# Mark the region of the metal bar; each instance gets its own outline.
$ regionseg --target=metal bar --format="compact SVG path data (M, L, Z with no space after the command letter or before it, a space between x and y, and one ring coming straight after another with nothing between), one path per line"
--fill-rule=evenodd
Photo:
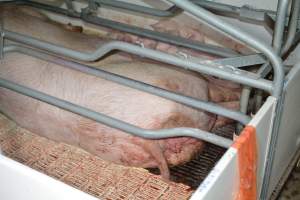
M246 67L254 65L263 64L268 61L264 58L262 54L253 54L255 55L250 55L242 56L227 58L212 60L213 63L223 65L227 65L232 66L238 68Z
M60 108L91 119L103 124L111 127L117 129L124 131L133 135L149 139L160 139L172 137L180 137L182 136L191 137L203 140L222 147L228 148L232 145L233 141L199 129L191 128L184 128L186 127L168 129L152 130L143 129L122 121L97 112L91 110L75 104L60 99L46 94L12 82L4 79L0 77L0 87L8 89L44 102L49 104Z
M204 0L192 0L190 1L216 14L223 16L229 17L233 17L243 21L254 23L260 22L261 23L266 23L266 16L270 16L276 19L276 12L270 10L260 9L256 9L246 5L246 6L239 7L221 3L217 2L213 2ZM114 8L118 8L131 11L158 17L170 17L174 16L182 10L176 6L172 6L165 10L161 10L144 6L142 6L121 1L113 0L94 0L101 5L104 5L108 7ZM298 21L297 18L296 25Z
M275 51L276 51L279 55L281 50L284 32L286 15L288 10L289 0L282 0L284 1L279 1L277 11L277 20L276 20L274 32L273 37L273 47ZM251 88L245 87L244 87L242 91L242 94L246 94L245 95L241 95L240 104L241 102L241 110L239 111L243 112L245 110L246 102L249 102L249 95L246 95L247 94L251 92ZM269 74L272 69L269 62L266 62L261 66L257 72L258 76L262 78L264 78ZM262 96L260 97L256 97L257 102L256 103L256 108L261 106L262 100ZM260 92L259 92L255 94L257 95L261 95L264 93ZM288 30L290 31L288 32L292 31L294 30Z
M260 52L264 53L271 63L274 70L274 75L273 96L278 99L278 103L276 106L277 112L280 113L283 101L283 95L284 73L282 61L277 54L275 50L254 38L250 35L237 29L230 24L223 21L207 11L186 0L168 0L184 10L199 18L203 20L214 27L247 44ZM264 187L262 189L261 199L267 199L267 195L270 178L270 174L272 169L272 165L274 157L276 142L277 142L278 132L281 117L279 113L275 118L275 122L273 125L273 132L272 132L269 144L270 146L267 156L266 172L263 178L263 183Z
M247 113L248 104L249 100L250 92L251 92L251 88L250 88L246 86L245 87L244 86L241 94L241 98L242 100L240 102L240 111L243 113Z
M264 64L258 69L257 74L261 77L266 77L267 75L268 74L269 74L272 68L271 69L270 64L269 62Z
M282 60L277 55L275 51L270 47L266 45L262 42L258 40L251 35L243 31L236 28L232 25L219 18L213 14L187 0L167 0L170 2L178 6L179 7L211 25L225 33L226 33L252 47L260 52L264 53L264 54L271 62L274 69L274 75L273 90L272 95L278 98L281 96L283 88L284 73L283 69Z
M204 52L218 56L225 57L229 57L238 56L239 54L234 51L229 49L194 41L184 38L178 36L172 35L165 33L158 32L122 23L90 15L86 13L71 12L66 9L56 7L28 0L29 1L19 0L9 2L14 3L20 5L24 5L33 7L45 10L80 19L86 22L97 25L129 33L148 38L175 45L199 51Z
M256 93L255 98L256 99L255 102L255 113L258 112L261 107L263 100L263 91L259 90L256 91L257 95Z
M273 163L275 152L276 145L278 137L280 120L281 120L281 112L283 105L284 99L283 97L279 99L278 100L276 107L276 112L277 114L274 120L272 132L269 144L269 149L267 153L267 156L265 172L262 185L264 186L261 190L261 194L260 198L265 199L267 198L268 194L268 188L270 180L270 176L273 168ZM288 10L289 0L279 0L278 2L277 15L276 20L273 40L273 44L274 48L277 53L277 54L281 55L282 49L283 37L285 25L285 22Z
M282 46L283 36L285 24L284 20L286 19L287 9L288 11L288 5L289 1L280 1L278 5L278 13L274 31L273 44L274 49L280 54L280 51L282 56L283 54L286 50L282 50ZM293 41L296 34L296 30L297 24L298 13L296 14L295 12L299 12L299 5L297 5L296 8L293 8L292 14L289 25L288 38L284 46L283 49L289 49L291 45L290 41ZM262 78L266 77L270 72L272 68L271 67L269 62L266 62L261 66L257 72L258 76ZM263 92L261 91L257 91L255 99L256 97L255 111L259 111L258 110L262 103L262 98ZM241 110L239 111L243 112L244 110L245 103L249 101L249 95L241 95L240 104L241 102ZM242 91L242 94L246 94L250 92L249 89L244 87ZM296 7L294 5L296 1L293 1L293 3L292 7ZM295 26L292 29L291 26ZM296 17L296 22L292 20L295 20ZM292 38L290 40L289 37L290 37Z
M277 53L277 54L281 55L285 52L284 48L288 48L289 50L290 44L291 46L290 41L286 41L286 42L283 48L283 40L284 32L286 16L288 11L289 0L280 0L278 3L277 14L278 12L275 27L273 39L273 47ZM296 33L296 28L291 28L290 26L295 26L295 22L292 21L296 19L294 18L299 16L297 15L299 14L295 14L295 12L299 12L299 5L294 8L291 17L289 27L288 35L292 37L292 40L294 40ZM269 62L267 62L261 66L257 72L259 76L259 77L264 78L270 73L272 69ZM261 97L257 97L258 101L256 105L256 109L262 103L261 99L263 98ZM256 94L258 95L262 95L262 91ZM292 4L295 6L295 3Z
M23 5L32 7L45 10L52 12L55 12L64 15L76 18L80 18L80 13L74 11L69 11L69 10L54 6L52 6L45 4L29 0L11 0L13 1L8 1L0 2L0 4L8 4Z
M105 55L114 50L118 50L148 58L158 61L194 71L203 73L209 75L216 76L220 78L233 81L253 87L262 89L272 93L272 82L262 79L258 79L252 73L236 69L229 68L229 69L222 66L208 65L201 63L196 63L188 59L175 56L170 54L155 50L145 48L132 44L124 42L116 41L105 43L94 52L92 53L84 53L68 49L26 36L16 33L4 30L5 38L31 46L52 52L53 53L57 53L73 58L88 61L92 61L97 60L101 58Z
M193 41L188 39L173 35L141 28L136 26L130 25L125 24L102 18L95 16L82 13L82 19L90 23L108 28L114 29L125 32L133 34L152 39L171 44L192 49L195 50L223 57L229 57L238 56L239 54L232 50L208 44L205 44L197 41Z
M281 52L282 54L283 55L287 53L292 45L293 44L297 29L298 20L300 9L300 1L298 0L293 0L292 2L291 11L292 9L291 14L289 22L289 27L285 43L283 47Z
M266 13L275 15L274 14L275 12L267 10L257 9L245 6L239 7L225 4L216 2L205 1L201 0L191 0L194 4L198 5L218 15L237 18L241 20L245 20L249 21L250 20L258 22L264 22Z
M242 113L225 108L216 104L197 99L179 94L154 86L138 81L119 75L95 68L82 64L52 56L44 53L38 52L34 50L14 45L12 46L5 47L5 53L12 52L18 52L44 60L62 66L88 74L96 76L117 83L136 89L143 91L171 100L175 101L194 108L204 110L219 115L236 120L243 124L247 124L252 119L246 115Z
M278 55L279 54L280 54L282 48L284 31L285 26L285 22L287 14L289 2L289 0L279 0L278 4L277 15L275 25L274 35L273 40L273 46Z
M258 9L253 8L246 6L239 7L220 3L202 0L192 0L190 1L218 15L228 17L233 17L238 19L242 21L253 23L264 23L268 24L266 16L270 16L270 18L276 18L276 12L270 10ZM138 5L125 2L121 1L117 1L113 0L113 3L107 0L94 0L97 2L105 2L106 7L114 8L118 8L135 12L154 16L159 17L172 17L181 12L182 10L176 6L172 6L167 9L163 10ZM0 3L14 3L25 4L27 0L5 0ZM27 5L37 3L32 1ZM124 3L126 3L126 6L121 5Z
M143 6L135 4L122 1L114 0L93 0L101 6L102 5L109 7L122 9L140 13L154 16L159 17L170 17L174 16L177 12L181 11L181 9L179 9L175 6L171 6L171 7L165 10L162 10L154 8Z
M248 105L251 92L251 88L246 86L244 86L242 90L240 101L240 111L241 113L245 113L246 115L247 111ZM243 128L243 125L239 123L237 123L236 130L236 135L239 135L241 132Z

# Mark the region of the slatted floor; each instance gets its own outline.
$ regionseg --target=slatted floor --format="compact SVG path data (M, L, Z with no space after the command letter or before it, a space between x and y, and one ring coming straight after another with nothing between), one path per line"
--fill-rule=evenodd
M126 167L118 165L105 161L82 150L65 144L55 142L33 134L19 127L14 123L0 114L0 144L2 153L15 160L50 176L60 180L72 186L99 198L104 199L161 199L172 199L177 200L189 198L194 190L200 184L223 154L225 149L212 145L207 145L203 152L194 159L184 165L171 168L171 174L173 182L164 182L159 175L155 175L156 170L147 170L139 168ZM233 130L232 125L216 131L220 135L225 135L229 138Z
M196 189L206 177L218 161L223 155L227 149L211 144L206 144L205 149L192 160L184 165L178 166L171 168L171 178L173 181L183 183L190 186L192 189ZM228 138L232 138L233 133L235 129L233 124L214 130L213 132L221 136ZM150 169L151 172L157 174L160 172L156 169Z

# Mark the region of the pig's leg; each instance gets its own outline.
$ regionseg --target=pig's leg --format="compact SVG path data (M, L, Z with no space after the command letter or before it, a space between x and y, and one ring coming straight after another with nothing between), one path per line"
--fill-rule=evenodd
M161 175L164 179L168 181L170 178L170 173L168 165L165 157L162 148L158 142L158 140L140 140L139 138L135 138L133 141L137 144L142 146L144 150L148 152L154 159L155 160L160 171Z
M216 128L224 126L228 124L230 124L234 122L234 120L227 118L226 118L222 116L218 116L215 125L214 123L214 128ZM227 102L217 103L223 107L233 110L234 110L238 111L239 109L239 105L240 107L239 101L229 101L231 102Z

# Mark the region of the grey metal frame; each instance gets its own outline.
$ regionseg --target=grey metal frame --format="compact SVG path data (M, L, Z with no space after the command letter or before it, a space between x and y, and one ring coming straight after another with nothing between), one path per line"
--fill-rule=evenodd
M4 38L17 42L35 47L44 50L63 55L64 56L84 61L94 61L100 59L111 51L118 50L137 55L180 67L186 69L194 71L203 73L208 75L217 76L221 78L226 80L230 80L253 87L259 88L263 90L267 91L271 93L273 92L272 82L262 79L257 78L255 74L235 68L231 67L227 68L221 65L209 65L204 61L194 62L193 59L184 58L159 51L151 49L140 47L140 46L125 42L117 41L108 42L99 47L98 49L91 53L84 53L69 49L56 45L51 44L31 37L5 30L3 30Z
M8 31L3 31L5 38L38 48L70 57L87 61L93 61L100 58L107 53L116 49L142 56L171 64L207 74L217 76L224 79L231 80L254 87L261 88L273 93L274 96L279 96L280 92L276 91L280 89L280 85L278 89L278 79L283 79L282 73L280 70L281 61L277 59L271 49L269 49L263 45L261 45L255 41L255 39L245 33L241 33L228 24L223 24L222 20L218 20L218 18L201 8L197 7L192 3L185 1L185 5L177 1L170 1L182 8L203 19L218 28L228 33L233 36L238 36L240 40L249 44L254 44L255 48L264 52L274 64L275 72L274 84L271 88L270 82L248 77L250 76L241 76L241 72L234 69L233 73L219 68L204 65L199 63L195 63L175 56L149 49L146 49L135 45L122 42L111 42L104 45L93 53L89 54L79 52L54 45L15 33ZM223 110L212 104L210 108L217 108L208 110L224 115ZM206 111L208 103L203 101L204 106L200 106L201 110L205 107ZM232 116L233 113L226 110L224 111L231 114L225 114L225 116ZM243 117L248 120L244 120L238 119L244 123L250 119ZM204 12L204 15L201 13Z
M235 81L244 85L269 91L278 100L277 111L280 111L283 102L282 95L284 80L284 68L280 55L287 52L295 39L300 34L296 34L297 24L300 8L298 0L294 0L292 12L290 19L287 39L284 45L282 43L284 34L285 22L289 0L279 0L278 10L276 14L277 18L275 25L273 43L273 48L259 41L247 33L237 29L232 25L222 20L206 10L196 5L193 1L183 0L167 0L176 6L176 9L181 9L193 15L197 18L206 22L221 31L235 38L262 53L255 55L257 60L249 62L260 64L265 62L256 76L250 73L235 68L231 71L221 66L211 65L192 59L186 59L154 50L144 48L123 42L111 42L104 45L92 53L84 53L75 51L54 45L25 36L4 30L4 38L19 42L28 45L55 53L59 53L73 58L91 61L98 59L107 53L113 50L119 50L167 63L210 75L216 76L223 79ZM78 114L80 114L105 124L125 131L138 136L155 139L168 137L185 136L195 137L207 141L226 147L230 146L232 141L221 138L215 137L210 133L196 129L185 128L169 129L154 131L144 130L109 117L63 101L22 86L0 79L0 86L4 87L41 100ZM274 154L275 146L277 139L280 115L276 115L268 153L268 159L264 181L264 185L268 185L269 177L271 171ZM58 9L58 13L82 19L96 24L129 32L132 27L120 28L124 24L104 24L98 21L100 18L84 13L70 12L64 9ZM145 91L143 87L143 83L131 80L121 79L119 83L124 84L128 81L128 86ZM33 2L25 3L28 1L13 1L51 11L55 11L54 8L47 5L38 5ZM154 94L180 102L193 107L192 103L189 104L183 101L178 101L169 97L172 93L167 92L165 96L162 96L162 88L154 88ZM249 97L250 91L249 87L245 87L243 91L241 105L247 105ZM88 70L95 70L74 62L67 61L71 63L68 67L73 67L80 71ZM262 79L271 69L272 66L274 73L274 78L273 82ZM11 46L3 48L6 51L17 51L22 52L22 47ZM212 105L210 112L221 114L222 109ZM205 107L210 103L197 101L199 108L206 110ZM267 193L267 189L263 187L262 198L266 197ZM234 65L238 67L248 66L240 62ZM233 52L228 53L232 55L222 55L226 57L238 56ZM171 44L185 46L177 42L172 39ZM229 52L221 48L215 55L220 53ZM197 49L208 52L212 49L208 49ZM241 106L241 111L245 112L245 106ZM268 60L266 63L264 57L259 56L264 55ZM232 115L226 110L226 116ZM241 112L233 112L241 116ZM232 62L230 57L226 62ZM244 123L250 118L245 118ZM35 56L41 56L37 52ZM136 34L141 34L138 30ZM151 38L153 33L149 33ZM108 72L100 72L104 74ZM199 103L203 105L199 107ZM155 134L159 132L159 136Z
M152 139L161 139L165 138L174 137L184 136L197 138L220 146L226 148L231 147L232 141L223 137L219 136L213 134L199 129L189 128L178 128L155 130L149 130L140 128L130 124L108 116L83 107L57 98L23 86L4 79L0 77L0 87L2 87L36 99L42 101L60 108L88 118L111 127L124 131L133 135L145 138Z
M264 54L270 61L274 70L274 78L272 90L273 90L273 96L279 98L282 92L283 86L284 73L282 61L280 58L272 48L260 42L255 38L251 35L247 33L237 29L232 25L228 23L202 8L186 0L167 0L176 5L186 11L190 13L213 26L222 32L226 33L251 47Z
M148 38L171 44L188 48L222 57L230 57L237 56L241 55L232 50L224 48L217 46L206 44L177 36L159 32L154 31L147 29L141 28L137 26L130 25L103 18L97 17L92 15L88 12L82 12L70 11L67 9L60 8L53 6L36 2L29 0L12 0L14 1L2 2L3 3L7 3L19 5L23 5L37 8L52 12L55 12L67 16L80 19L86 22L100 26L117 30Z
M284 34L285 22L289 4L290 0L280 0L278 4L277 14L277 18L273 38L273 47L277 54L282 55L288 52L292 45L294 41L296 34L297 26L297 22L299 14L300 6L298 0L293 0L292 5L291 14L289 22L289 27L285 43L283 46ZM252 89L248 87L243 89L241 97L241 105L240 109L242 112L245 111L249 101L249 94ZM266 77L271 70L270 64L266 61L260 68L257 72L258 76L262 78ZM263 92L259 90L256 95L256 112L262 103L262 98Z
M205 0L190 0L195 4L204 8L216 14L223 16L229 17L233 17L239 19L243 21L254 23L267 23L268 17L276 18L276 12L268 10L257 9L246 6L239 7ZM183 10L174 5L164 10L138 5L131 3L123 2L116 0L94 0L95 3L99 5L96 6L104 6L110 8L114 8L121 9L138 13L152 16L157 17L172 17L181 12ZM67 0L66 3L70 1L77 1L75 0Z
M240 122L245 125L249 122L251 118L240 112L231 110L223 107L216 104L204 101L172 92L142 82L127 78L122 76L107 72L103 70L94 68L83 64L77 63L73 61L69 61L65 59L59 58L44 54L40 52L40 53L31 49L14 45L12 46L8 46L4 48L4 53L11 52L19 52L28 55L60 65L73 69L111 81L130 87L136 89L150 93L164 98L175 101L194 108L203 110L223 116L229 118L233 119Z
M123 1L113 0L96 0L94 1L100 5L98 6L104 6L102 5L112 8L117 8L125 10L127 10L143 14L145 14L158 17L171 17L182 11L182 10L175 6L172 6L167 9L163 10L153 8L144 6L137 5L132 3L128 3Z

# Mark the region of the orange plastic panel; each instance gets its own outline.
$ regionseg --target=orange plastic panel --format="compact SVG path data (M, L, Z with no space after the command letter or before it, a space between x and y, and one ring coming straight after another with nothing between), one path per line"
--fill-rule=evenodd
M250 126L246 126L239 137L238 138L234 143L232 147L237 149L238 151L238 156L239 170L240 180L239 191L237 195L236 196L236 200L255 200L256 198L257 193L256 188L256 182L257 160L257 155L256 134L256 130L254 127Z

